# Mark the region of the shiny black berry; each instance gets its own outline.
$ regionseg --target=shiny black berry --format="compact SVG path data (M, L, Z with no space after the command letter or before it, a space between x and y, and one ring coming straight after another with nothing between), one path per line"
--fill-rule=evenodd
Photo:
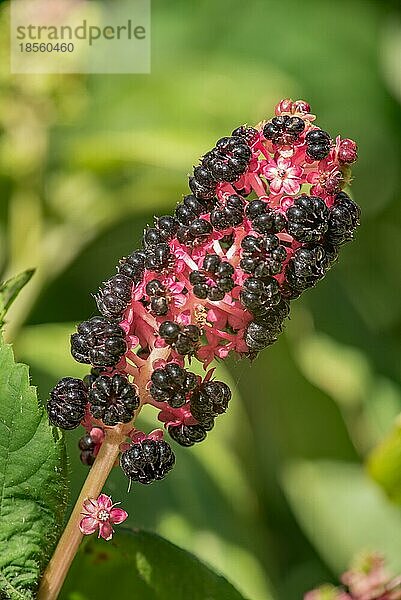
M209 172L215 182L234 182L244 173L248 166L252 154L246 140L239 136L224 137L217 142L215 147L202 158L201 166Z
M201 335L201 331L197 326L189 324L185 326L181 326L174 322L170 321L164 321L159 328L159 334L166 342L168 344L174 348L177 353L183 356L193 354L197 349Z
M120 462L121 467L126 476L132 481L138 482L142 484L149 484L157 480L163 479L172 468L175 462L175 456L169 444L163 440L159 440L145 439L144 441L135 443L121 455Z
M171 343L175 341L180 333L181 329L180 325L174 322L170 321L164 321L160 326L159 330L159 334L167 343Z
M168 363L164 368L160 368L153 371L151 378L150 395L157 401L162 402L166 401L172 408L179 408L185 404L187 399L187 395L197 386L197 379L196 375L174 363Z
M80 450L80 459L83 464L87 466L91 466L95 461L95 457L94 452L96 445L95 441L92 438L89 433L87 433L79 439L78 446Z
M145 264L146 252L142 250L136 250L129 256L120 260L118 267L118 272L123 275L127 276L129 278L135 283L139 283L142 278L145 268Z
M283 298L279 302L262 316L257 318L249 324L245 332L244 340L251 352L258 352L271 345L275 342L282 331L284 320L288 317L290 310L289 302Z
M341 245L351 240L355 231L359 224L360 216L360 208L345 192L341 192L336 195L335 200L330 210L328 229L325 238L330 244L337 245Z
M169 247L168 243L163 242L157 244L153 247L147 249L145 261L145 269L156 272L160 272L169 267L174 259Z
M281 145L290 144L297 140L300 134L304 131L305 125L304 120L298 117L291 117L286 115L284 116L279 116L275 117L264 126L263 131L265 138L271 140L274 144Z
M195 177L189 177L189 186L191 190L195 197L205 201L210 200L215 196L216 183L214 182L209 185L200 183Z
M258 237L252 235L248 235L243 238L241 245L241 256L240 267L245 272L261 278L276 275L281 272L283 263L286 258L287 254L285 247L280 243L280 239L275 234L268 234Z
M248 203L245 213L249 220L251 221L252 227L256 232L264 234L267 233L277 233L283 230L286 224L286 219L283 214L272 210L268 207L267 203L259 199L257 199Z
M243 289L240 294L240 300L244 307L255 315L261 316L267 313L277 305L281 301L280 287L276 279L269 277L262 279L254 277L249 277L244 283Z
M193 287L193 292L196 297L203 299L207 298L212 301L219 301L223 299L226 293L232 290L235 284L233 279L234 271L234 267L226 261L222 261L218 255L214 254L207 254L204 259L203 264L203 269L199 271L193 271L189 276L189 280Z
M221 230L240 225L243 221L244 215L244 210L245 202L239 195L230 195L225 202L226 203L211 211L210 216L210 222L216 230Z
M126 351L125 332L118 324L105 317L97 316L79 324L76 332L71 337L71 351L72 355L78 362L90 364L99 367L110 367L115 366Z
M59 381L57 385L52 390L47 405L47 410L50 422L55 425L63 429L69 430L78 427L85 414L85 410L88 399L88 395L87 388L82 380L70 377L65 377Z
M235 137L239 137L241 138L249 144L253 143L258 139L259 133L255 128L243 125L237 128L233 131L231 135Z
M309 132L305 137L307 145L306 154L313 160L321 160L327 157L330 151L331 145L331 139L328 133L320 129L316 129Z
M166 294L166 290L163 284L157 279L152 279L146 286L146 293L149 297L149 306L150 310L154 315L159 316L164 316L168 311L169 307L169 303Z
M285 281L282 288L283 295L290 299L296 298L305 290L314 286L320 280L324 277L337 258L338 252L334 246L317 244L318 245L310 245L299 248L294 254L287 266L285 274Z
M106 317L113 319L120 319L131 299L132 282L131 278L121 273L119 273L104 283L95 297L98 308L101 314Z
M177 234L177 238L179 242L186 245L190 245L194 244L198 241L200 242L211 233L212 233L213 229L212 225L206 220L202 218L196 218L187 226L182 226L178 229Z
M170 215L166 215L164 216L158 217L155 221L157 229L162 233L163 237L167 240L171 240L174 236L178 228L179 224L176 218Z
M207 429L203 426L199 424L189 425L182 424L175 426L172 425L168 427L169 434L173 440L182 446L187 447L193 446L196 442L197 443L201 442L206 439L207 433L213 426L213 418L212 421L212 425L209 424L209 428Z
M107 376L101 376L96 379L91 388L89 394L90 411L94 418L101 420L106 426L114 426L120 423L127 423L132 419L134 411L139 407L140 400L135 386L129 382L127 378L119 374L116 374L111 377Z
M231 391L226 383L218 381L209 381L204 383L192 394L190 402L190 408L192 416L202 425L204 421L208 422L212 417L213 419L227 410L231 397Z
M320 197L303 195L294 201L294 205L288 208L286 215L287 217L287 232L298 241L303 243L316 242L322 238L328 229L329 215L329 210L324 202Z

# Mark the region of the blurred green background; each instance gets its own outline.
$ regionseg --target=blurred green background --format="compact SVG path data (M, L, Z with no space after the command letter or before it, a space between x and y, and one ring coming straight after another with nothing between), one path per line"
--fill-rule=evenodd
M116 469L106 489L129 510L131 525L149 528L197 554L226 575L251 600L295 600L319 582L336 579L357 550L372 549L385 552L392 570L401 572L401 512L366 475L363 463L370 449L388 433L401 407L401 206L400 202L401 122L401 20L396 3L352 0L293 0L211 1L152 1L152 71L151 75L11 76L7 63L7 3L1 3L0 146L0 278L36 266L37 273L12 309L6 334L15 344L17 357L31 365L32 378L44 400L50 387L62 376L86 373L69 356L68 337L75 324L96 312L92 295L101 281L113 274L118 258L138 246L142 229L156 213L170 212L186 190L186 176L200 155L239 124L270 117L275 103L285 97L308 99L323 129L358 140L361 158L354 170L353 196L363 208L362 226L355 242L344 250L339 264L318 287L293 304L292 317L281 340L251 364L233 362L219 366L220 375L236 387L230 413L218 423L206 443L190 450L177 449L177 467L165 482L127 494L127 482ZM68 434L74 499L87 471L79 462L76 450L77 434Z

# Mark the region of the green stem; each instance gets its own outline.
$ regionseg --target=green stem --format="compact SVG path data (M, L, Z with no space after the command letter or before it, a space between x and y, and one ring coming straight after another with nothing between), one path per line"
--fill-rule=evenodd
M79 528L84 501L89 498L97 498L100 494L110 472L119 454L119 447L126 437L122 427L115 428L106 430L105 439L101 446L95 461L86 479L66 527L60 539L54 554L47 567L42 579L37 596L38 600L55 600L58 596L75 555L78 549L83 536Z

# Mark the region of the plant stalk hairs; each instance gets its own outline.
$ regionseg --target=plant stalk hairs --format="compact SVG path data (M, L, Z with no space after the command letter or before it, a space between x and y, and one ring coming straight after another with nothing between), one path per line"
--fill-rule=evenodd
M349 165L357 159L357 146L351 139L334 138L316 125L308 103L286 99L277 104L274 117L253 127L240 126L203 155L188 181L191 192L177 205L173 215L160 216L144 232L141 247L119 261L116 274L103 284L95 297L100 314L80 324L70 340L73 358L92 367L84 381L66 376L53 388L47 407L51 423L64 429L85 428L80 443L81 461L92 466L70 520L44 576L39 598L56 598L83 534L79 526L84 501L97 498L116 459L130 482L148 484L164 478L172 468L176 458L160 427L147 435L135 429L135 418L146 403L154 407L157 418L174 442L189 447L204 440L213 427L216 418L227 410L232 394L226 383L214 379L212 361L232 355L252 359L277 339L290 312L290 302L321 280L335 263L342 245L351 240L359 223L360 209L343 189L351 181ZM202 362L205 373L202 378L189 370L193 359Z

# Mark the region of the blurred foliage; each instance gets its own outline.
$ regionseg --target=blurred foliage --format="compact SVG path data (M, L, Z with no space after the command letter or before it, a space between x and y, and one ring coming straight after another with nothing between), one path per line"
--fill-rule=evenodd
M84 544L76 557L61 595L61 599L70 600L89 600L95 596L99 600L106 600L116 595L116 580L121 596L134 594L144 600L186 600L190 598L194 600L216 599L227 600L246 600L225 579L211 571L194 557L156 535L144 532L121 529L115 539L107 546L99 540L93 539Z
M21 290L29 281L34 273L33 269L27 270L15 276L4 282L0 282L0 327L4 326L4 320L7 312Z
M284 6L271 0L196 2L154 0L152 8L152 74L133 76L10 76L6 58L7 4L1 6L0 77L0 279L36 266L37 274L10 311L7 337L14 340L18 358L28 362L43 399L59 377L85 373L68 355L68 335L75 323L96 312L92 295L101 281L113 274L118 259L138 245L142 229L156 213L170 212L186 190L186 175L202 153L241 122L252 123L271 115L274 104L282 97L307 98L324 129L357 139L361 157L354 171L353 194L363 209L363 223L355 242L343 251L341 262L317 288L295 303L285 336L251 365L232 362L219 368L230 371L236 390L231 410L201 446L187 451L177 447L177 466L166 482L126 494L126 481L116 469L106 489L130 511L130 525L150 528L209 562L233 582L247 599L266 600L270 592L276 600L295 600L322 581L334 581L355 552L371 546L386 553L389 563L400 569L401 513L363 472L364 457L388 434L401 407L400 339L401 335L401 212L400 193L401 71L400 67L401 25L398 3L352 0L304 0L288 0ZM87 472L76 456L77 433L67 435L74 497Z
M401 422L399 417L393 428L387 436L377 445L369 456L368 465L368 471L375 480L381 485L388 495L390 499L399 504L401 503Z

